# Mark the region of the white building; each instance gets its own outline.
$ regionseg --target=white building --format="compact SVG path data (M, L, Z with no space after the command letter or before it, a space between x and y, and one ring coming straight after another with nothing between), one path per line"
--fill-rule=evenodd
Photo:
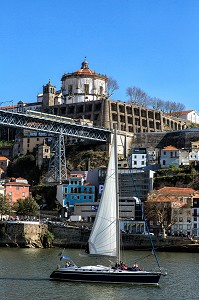
M132 151L132 153L129 158L129 163L131 168L142 168L146 166L147 162L147 153L145 148L133 148Z
M166 146L168 147L164 147L161 151L160 162L161 168L167 168L171 166L172 165L178 166L180 165L180 161L179 154L180 150L173 146Z
M183 119L187 121L189 121L193 123L199 124L199 114L194 110L186 110L188 111L184 111L172 113L174 115L179 118Z
M192 233L192 209L190 204L184 204L177 201L172 203L172 219L176 221L174 225L171 228L171 234L176 235L185 235L185 236L193 234Z
M195 236L199 237L199 195L195 195L194 197L193 195L193 199L192 216L192 234Z
M64 101L65 104L69 104L74 103L91 101L98 100L107 95L106 85L108 78L104 75L95 72L89 69L88 62L84 60L80 69L72 73L68 73L63 75L61 81L62 79L62 84L61 88Z
M192 151L189 153L189 162L192 164L198 164L199 160L199 151L194 151L196 150Z

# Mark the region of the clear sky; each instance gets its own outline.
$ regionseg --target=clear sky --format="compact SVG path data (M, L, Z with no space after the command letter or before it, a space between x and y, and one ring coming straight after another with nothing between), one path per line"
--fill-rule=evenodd
M199 113L199 0L193 0L74 0L17 0L1 1L0 18L0 102L5 102L12 101L16 103L20 100L27 102L35 102L38 93L42 93L42 87L50 80L59 90L61 85L61 78L64 73L73 72L80 68L82 62L86 55L90 69L102 74L106 74L117 80L119 88L111 98L115 100L127 101L126 90L130 85L139 87L152 96L171 101L183 103L187 109L196 109Z

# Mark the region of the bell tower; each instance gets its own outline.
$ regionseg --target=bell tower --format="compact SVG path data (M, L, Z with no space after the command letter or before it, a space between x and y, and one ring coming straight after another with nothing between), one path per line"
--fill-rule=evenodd
M43 87L43 105L44 107L49 106L53 106L55 105L54 101L56 92L56 87L51 84L50 79L49 82L44 86Z

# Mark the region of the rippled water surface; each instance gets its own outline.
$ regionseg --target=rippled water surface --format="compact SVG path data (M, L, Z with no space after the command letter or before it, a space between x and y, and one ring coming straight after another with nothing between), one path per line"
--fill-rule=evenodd
M189 300L199 299L199 253L158 253L159 260L162 266L166 268L168 272L167 276L161 278L159 286L141 286L100 284L66 283L49 281L49 276L59 262L58 255L61 249L36 249L0 248L0 300L17 300L21 299L36 300L60 300L65 299L98 300L111 299L158 300L169 299L173 300L191 299ZM155 264L154 259L150 252L125 251L124 256L125 262L130 265L136 261L143 267L150 270ZM94 264L103 262L96 261L90 258L89 260L80 254L80 251L71 249L65 250L65 254L71 256L78 264L83 265L89 263Z

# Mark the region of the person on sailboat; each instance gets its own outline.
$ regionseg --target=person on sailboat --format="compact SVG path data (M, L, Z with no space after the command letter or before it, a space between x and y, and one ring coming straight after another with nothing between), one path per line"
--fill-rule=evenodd
M127 270L127 267L125 263L123 262L121 262L121 269L123 270Z
M132 268L134 271L138 271L139 269L139 267L137 263L135 262Z

